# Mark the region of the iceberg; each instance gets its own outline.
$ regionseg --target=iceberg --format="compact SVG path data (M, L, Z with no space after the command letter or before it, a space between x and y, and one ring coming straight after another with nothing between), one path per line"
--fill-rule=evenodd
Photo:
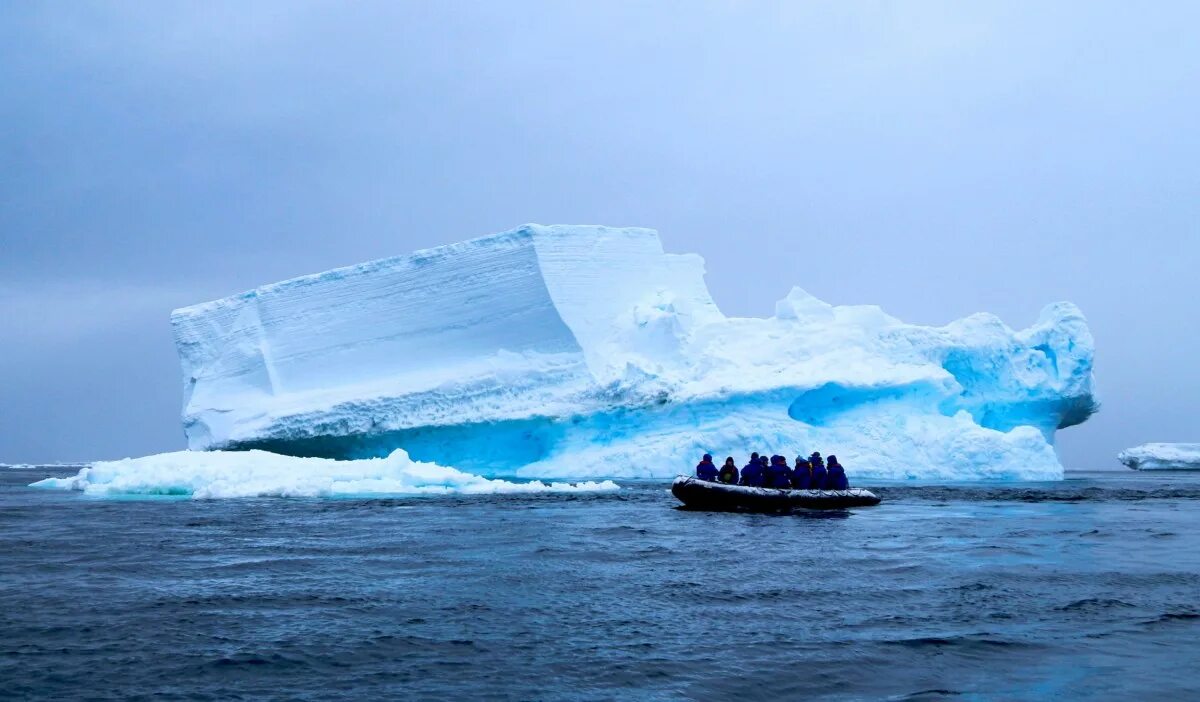
M854 478L957 480L1062 478L1053 445L1055 431L1085 421L1096 409L1092 375L1094 343L1083 314L1065 301L1047 306L1033 326L1016 332L990 314L977 314L939 328L906 324L875 306L832 306L795 287L768 318L727 318L710 297L700 256L666 253L655 230L636 228L528 225L500 234L274 283L235 296L174 310L171 321L183 373L183 428L192 451L255 449L301 457L353 460L385 457L402 448L412 458L489 476L532 478L665 477L690 470L699 454L734 455L740 463L751 450L785 454L836 453Z
M1118 453L1118 460L1130 468L1137 470L1200 470L1200 443L1148 443Z
M573 483L516 482L490 479L435 464L413 461L400 449L385 458L350 460L291 457L255 450L242 452L204 452L182 451L114 461L98 461L81 468L74 477L49 478L33 483L33 487L79 491L96 496L140 495L176 495L196 498L369 496L396 495L497 494L559 492L589 492L620 489L612 481Z

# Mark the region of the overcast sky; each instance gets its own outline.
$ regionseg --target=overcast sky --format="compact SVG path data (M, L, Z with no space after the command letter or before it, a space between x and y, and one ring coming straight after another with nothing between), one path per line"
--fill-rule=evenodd
M766 315L794 283L833 303L875 303L907 321L939 325L975 311L993 311L1015 328L1029 325L1045 303L1067 298L1082 306L1096 337L1102 412L1085 425L1059 434L1059 452L1068 468L1113 467L1117 450L1146 441L1200 441L1197 304L1200 291L1200 3L644 2L6 3L0 13L0 441L0 462L117 458L182 448L180 377L168 323L169 310L275 280L504 230L526 222L636 225L657 228L669 250L705 256L710 290L727 315Z

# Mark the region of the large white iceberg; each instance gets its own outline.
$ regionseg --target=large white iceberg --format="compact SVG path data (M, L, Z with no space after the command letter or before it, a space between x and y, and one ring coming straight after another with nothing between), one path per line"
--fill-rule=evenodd
M938 328L907 325L874 306L831 306L795 287L770 318L728 318L708 295L700 256L666 254L655 231L635 228L529 225L501 234L271 284L236 296L175 310L172 321L184 377L183 423L190 449L263 449L291 455L352 459L386 456L399 447L415 458L489 475L539 477L664 477L690 469L701 452L743 459L752 450L793 455L817 450L837 454L855 477L927 479L1059 479L1063 473L1052 446L1055 430L1084 421L1093 411L1093 340L1081 312L1071 303L1050 304L1032 327L1016 333L992 315L978 314Z
M1130 468L1138 470L1200 470L1200 443L1148 443L1118 453L1118 460Z

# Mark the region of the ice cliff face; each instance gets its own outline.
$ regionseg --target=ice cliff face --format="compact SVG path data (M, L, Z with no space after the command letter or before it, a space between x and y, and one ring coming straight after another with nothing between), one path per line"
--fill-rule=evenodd
M819 450L837 454L853 475L898 478L1058 478L1062 471L1051 445L1056 430L1085 420L1096 409L1092 391L1093 342L1081 312L1068 302L1048 306L1034 327L1015 333L992 315L978 314L940 328L906 325L874 306L832 307L796 287L768 319L726 318L715 305L703 281L703 262L698 256L666 254L654 230L529 225L510 232L277 283L225 299L176 310L171 316L184 376L184 429L191 449L258 448L300 456L370 459L403 447L413 458L493 475L542 477L667 476L689 469L701 452L743 459L752 450L793 455Z

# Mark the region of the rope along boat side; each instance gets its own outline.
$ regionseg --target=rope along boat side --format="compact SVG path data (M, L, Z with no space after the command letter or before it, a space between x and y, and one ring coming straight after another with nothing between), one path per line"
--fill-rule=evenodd
M880 503L881 499L869 490L858 488L851 488L847 490L789 490L740 486L698 480L692 477L678 476L672 484L672 493L689 509L725 511L782 512L798 508L811 509L833 509L862 506L872 506Z

